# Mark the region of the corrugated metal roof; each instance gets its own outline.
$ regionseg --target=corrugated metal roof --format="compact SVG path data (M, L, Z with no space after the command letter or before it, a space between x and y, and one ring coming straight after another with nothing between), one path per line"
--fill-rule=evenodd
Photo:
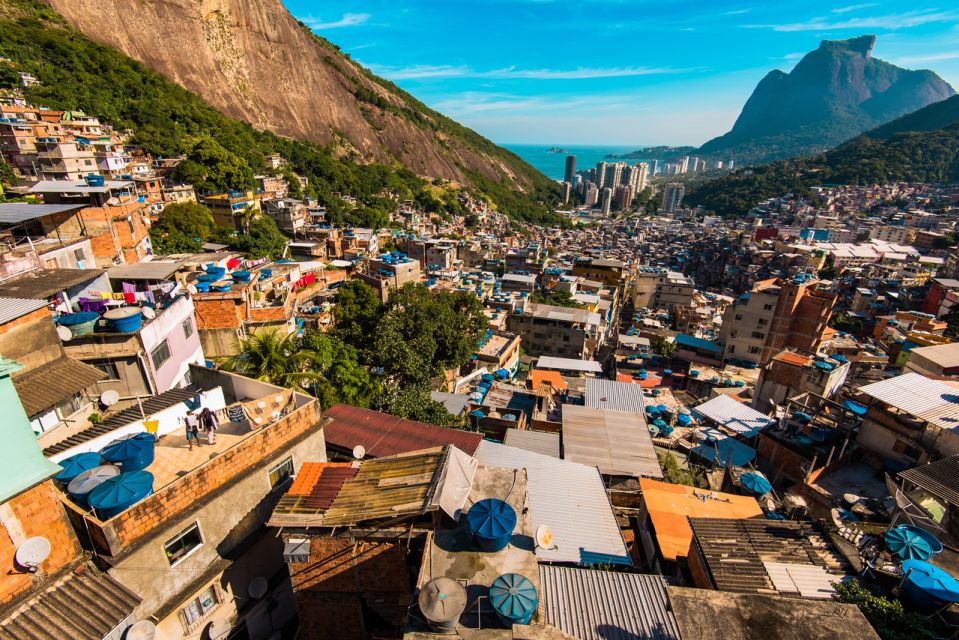
M85 205L45 204L13 203L0 203L0 224L15 224L62 212L82 209Z
M103 186L91 186L84 182L79 182L67 180L41 180L27 190L31 193L104 193L114 189L119 189L134 186L133 180L105 180Z
M642 387L636 384L620 382L599 378L587 378L585 388L585 405L589 407L631 412L643 414L644 410L644 404Z
M663 473L658 460L643 412L615 411L575 405L564 405L562 437L564 457L569 460L597 468L605 475L614 476L663 478Z
M959 454L932 463L916 467L899 473L898 477L954 505L959 505Z
M91 565L85 565L75 570L67 573L0 622L0 640L60 640L67 638L74 640L101 640L129 616L142 599L110 576L97 570Z
M182 263L178 261L164 260L154 260L120 265L108 269L107 274L110 279L118 280L122 279L141 280L166 280L180 269Z
M578 371L596 373L602 373L602 367L600 363L594 360L581 360L549 356L540 356L535 367L544 369Z
M546 455L556 458L560 458L560 437L559 433L532 431L525 429L507 429L504 441L504 444L516 447L544 455Z
M765 428L775 423L775 420L725 395L720 395L694 408L695 412L715 422L723 427L746 437L751 437L757 434Z
M959 390L943 383L915 373L907 373L896 377L860 387L861 392L898 409L942 428L951 429L959 427Z
M645 638L660 640L681 640L679 630L668 603L665 578L660 575L649 575L614 572L546 565L539 565L543 604L547 623L580 640L638 639Z
M144 399L140 404L136 404L113 415L107 419L44 449L43 454L48 457L58 454L110 432L142 419L142 415L149 417L178 403L194 398L198 393L195 387L171 389L161 394Z
M55 294L92 281L102 275L103 271L98 269L66 269L57 268L37 270L5 281L0 285L0 296L36 299L47 299Z
M489 466L527 470L528 496L533 530L542 524L550 527L554 535L555 549L536 548L536 556L545 561L591 564L615 562L631 564L625 545L602 479L597 469L569 461L557 459L522 449L482 440L474 455L480 463Z
M24 316L37 310L48 306L48 302L43 300L24 298L14 298L0 297L0 326Z
M388 414L338 403L323 412L323 417L330 419L323 427L325 440L328 446L351 452L356 445L365 446L367 456L375 458L422 450L450 443L471 456L484 436L479 434L407 420Z
M31 417L53 407L98 382L107 378L107 374L94 367L68 357L62 357L31 370L13 375L13 382L26 414Z

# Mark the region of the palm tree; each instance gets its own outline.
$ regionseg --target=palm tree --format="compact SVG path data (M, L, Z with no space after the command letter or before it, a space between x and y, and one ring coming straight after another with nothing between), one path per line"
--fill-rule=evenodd
M278 330L257 333L241 341L240 353L228 359L223 365L223 369L283 387L312 388L322 376L314 365L318 358L317 354L302 347L299 339L295 334L281 335Z

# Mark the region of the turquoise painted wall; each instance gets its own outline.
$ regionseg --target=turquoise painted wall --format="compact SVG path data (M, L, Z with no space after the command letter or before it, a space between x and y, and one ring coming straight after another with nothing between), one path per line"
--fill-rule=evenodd
M18 363L0 356L0 503L5 502L14 496L59 472L62 468L45 458L33 432L10 375L23 367Z

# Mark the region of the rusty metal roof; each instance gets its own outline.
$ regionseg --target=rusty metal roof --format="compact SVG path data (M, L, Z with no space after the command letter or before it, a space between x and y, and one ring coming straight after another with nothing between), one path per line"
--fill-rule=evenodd
M101 640L130 615L142 599L107 574L97 570L91 565L81 565L76 569L55 580L46 588L12 612L0 622L0 640L60 640L66 638L73 640Z
M299 494L293 494L288 490L275 507L269 522L270 526L287 527L338 527L386 521L402 517L420 515L437 509L437 504L432 500L447 460L449 447L437 447L427 450L362 461L358 467L324 466L307 494L303 495L304 487L298 487Z
M388 414L338 403L322 413L324 417L330 419L323 427L325 440L328 446L351 452L358 444L366 448L366 455L372 458L379 458L451 444L472 456L483 438L481 434L452 429L404 419Z

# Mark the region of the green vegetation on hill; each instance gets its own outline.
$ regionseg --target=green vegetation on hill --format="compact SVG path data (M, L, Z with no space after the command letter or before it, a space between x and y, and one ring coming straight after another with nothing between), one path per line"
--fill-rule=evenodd
M952 109L959 111L959 99L952 98L868 132L822 155L777 162L742 170L704 184L688 193L685 201L692 205L699 205L723 215L744 215L760 201L790 193L815 200L811 187L834 184L866 185L898 181L940 183L959 183L959 114L945 127ZM928 126L937 124L943 128L913 131L904 127L921 127L924 123Z
M334 149L257 130L247 124L223 115L193 94L113 49L94 43L66 24L53 10L34 0L0 0L0 55L10 59L18 70L31 73L41 82L25 90L29 103L62 109L78 109L97 116L119 130L132 130L134 143L161 157L187 155L178 169L181 178L193 182L202 192L251 187L254 175L266 171L265 157L276 152L288 159L294 172L309 178L307 192L329 207L333 221L352 224L383 223L388 203L379 196L388 192L402 199L419 199L430 184L403 167L356 163L334 156ZM528 196L487 178L474 188L475 194L485 194L503 212L518 219L540 223L555 223L559 220L548 205L556 201L558 192L551 182L507 151L439 114L414 111L408 117L424 119L439 133L454 130L477 147L495 154L517 171L526 173L535 188ZM353 194L364 206L355 210L345 207L335 193ZM358 95L358 99L375 102L375 97Z

